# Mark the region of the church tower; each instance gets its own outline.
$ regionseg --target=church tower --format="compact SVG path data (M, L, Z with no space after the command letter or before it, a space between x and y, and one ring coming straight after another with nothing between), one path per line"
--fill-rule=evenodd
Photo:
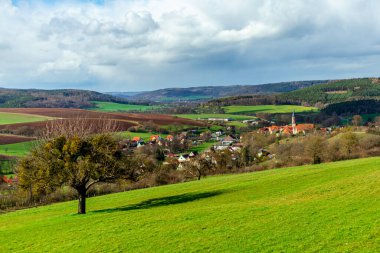
M296 111L293 111L292 116L292 127L293 135L296 135L298 132L296 127L295 112Z

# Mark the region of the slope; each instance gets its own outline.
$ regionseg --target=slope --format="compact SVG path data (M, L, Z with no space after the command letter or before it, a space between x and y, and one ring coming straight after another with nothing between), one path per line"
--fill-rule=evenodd
M246 174L210 177L204 180L174 185L145 189L93 198L88 201L89 213L81 216L74 214L77 202L72 201L0 215L0 252L7 252L156 252L319 252L378 252L380 248L380 203L379 199L380 189L380 157L300 167Z
M380 99L380 79L376 78L359 78L357 79L352 79L336 81L332 81L324 84L320 84L310 87L286 93L280 94L277 99L283 102L298 103L306 102L310 104L314 104L318 102L326 104L337 103L347 101L369 99Z
M222 97L252 94L269 94L293 91L318 84L328 82L326 81L314 80L316 81L300 81L276 83L255 85L241 85L219 86L207 86L183 88L169 88L146 92L139 93L134 96L128 97L129 100L139 100L160 101L169 102L199 100L207 100L213 98L218 98Z
M91 101L95 100L99 101L127 103L123 98L117 98L113 96L93 91L68 89L56 90L21 89L8 89L0 88L0 107L7 108L15 107L20 108L24 107L31 108L35 108L39 107L46 108L82 108L93 107Z

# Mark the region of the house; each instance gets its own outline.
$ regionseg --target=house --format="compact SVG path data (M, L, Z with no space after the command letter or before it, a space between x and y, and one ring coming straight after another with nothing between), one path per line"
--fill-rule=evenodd
M261 133L265 133L276 134L277 136L284 135L296 135L302 133L302 134L306 134L306 133L314 130L316 125L312 124L296 124L296 121L295 116L293 111L291 125L281 126L274 125L267 127L262 128L257 132Z
M230 118L208 118L209 121L217 121L228 122L233 120Z
M8 186L12 185L14 181L12 178L8 178L7 176L0 176L0 183L4 183L8 184Z
M132 141L135 142L140 142L144 140L141 138L142 137L137 136L136 136L132 138Z
M254 119L252 119L250 120L243 120L242 122L246 124L256 125L260 124L258 123L260 122Z
M173 135L168 135L167 137L166 135L166 140L170 142L172 142L174 139Z
M229 135L222 140L222 145L225 146L229 146L238 141L235 136Z
M216 145L215 144L214 149L220 151L225 150L229 148L229 146L223 145Z
M178 159L179 162L182 163L180 162L185 162L189 161L189 155L188 154L185 154L181 155Z
M264 149L260 149L257 154L257 155L259 158L262 157L267 157L271 154L269 152Z
M193 151L189 154L189 158L193 158L197 156L198 154L198 152L197 151Z
M297 126L296 124L297 133L301 133L305 134L306 133L314 130L315 129L315 125L313 124L298 124Z
M161 140L162 138L158 135L152 135L151 137L150 135L150 140L151 142L155 142Z
M222 130L219 130L215 132L215 136L218 137L222 136L224 134Z

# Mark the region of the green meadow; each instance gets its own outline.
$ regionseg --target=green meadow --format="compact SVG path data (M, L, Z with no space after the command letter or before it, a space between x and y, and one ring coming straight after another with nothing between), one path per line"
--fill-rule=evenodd
M191 147L189 151L203 152L204 151L209 149L214 145L218 143L214 141L208 141L210 142L205 142L195 146Z
M151 110L157 108L154 106L142 105L124 104L109 102L92 101L92 103L96 106L92 108L91 109L99 111L108 112L123 112L136 111L140 111L142 112Z
M140 132L135 132L125 131L120 133L119 133L121 137L129 137L131 138L136 137L140 137L145 141L149 141L150 137L153 135L159 135L163 138L164 138L168 135L166 134L161 134L148 132L144 133Z
M21 157L27 155L34 146L35 144L36 146L36 141L29 141L27 142L23 142L11 144L0 145L0 153L1 155L14 156Z
M27 123L32 122L45 121L50 119L49 117L34 115L28 114L10 113L0 112L0 125L14 124L21 123Z
M228 114L177 114L176 116L178 117L190 119L200 119L217 118L224 119L229 118L233 120L245 120L254 119L257 117L251 116L240 115Z
M298 113L301 112L308 112L317 111L318 109L314 107L309 107L293 105L265 105L249 106L245 106L236 105L232 106L226 106L222 108L224 108L226 113L235 114L243 114L248 113L252 114L261 113L267 113L271 114L276 113L291 113L294 111Z
M208 177L198 181L131 191L92 198L88 199L88 213L84 215L76 215L77 201L72 201L7 213L0 216L0 252L380 252L380 186L380 157L314 165L251 173Z

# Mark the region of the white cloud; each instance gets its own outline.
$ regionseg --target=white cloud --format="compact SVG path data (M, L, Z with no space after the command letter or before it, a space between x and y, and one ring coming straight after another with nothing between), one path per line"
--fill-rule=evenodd
M380 44L380 2L373 0L363 2L358 0L321 1L271 0L264 1L256 0L205 0L161 0L106 1L104 5L59 1L54 4L47 4L26 2L14 7L10 0L2 0L0 5L0 71L3 75L1 85L17 87L31 87L36 86L52 88L52 83L62 87L89 88L103 90L135 90L159 88L163 86L212 85L234 83L256 83L294 79L327 78L340 78L352 75L352 70L358 75L378 75Z

